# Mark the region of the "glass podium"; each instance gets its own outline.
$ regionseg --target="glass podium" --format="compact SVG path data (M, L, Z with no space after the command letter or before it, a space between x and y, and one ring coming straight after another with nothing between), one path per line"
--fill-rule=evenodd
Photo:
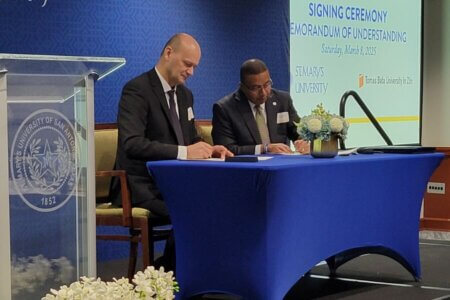
M0 54L0 231L0 299L40 299L52 288L70 284L81 276L96 276L95 219L94 106L94 83L126 64L124 58L113 58Z

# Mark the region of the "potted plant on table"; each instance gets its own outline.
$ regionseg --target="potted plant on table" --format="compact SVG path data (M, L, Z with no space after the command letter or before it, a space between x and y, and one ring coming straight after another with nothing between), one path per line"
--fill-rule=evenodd
M310 115L303 117L297 125L297 130L301 138L310 142L310 152L313 157L321 158L326 157L333 157L337 155L338 151L338 138L343 140L346 138L349 126L348 122L342 117L338 115L330 113L324 109L322 104L320 103L312 110Z

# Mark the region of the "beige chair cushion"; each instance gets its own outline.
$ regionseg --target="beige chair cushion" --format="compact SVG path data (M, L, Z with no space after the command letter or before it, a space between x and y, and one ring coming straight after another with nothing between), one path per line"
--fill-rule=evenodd
M97 130L94 132L95 144L95 157L96 171L114 170L114 168L117 146L118 129L103 129L101 130ZM111 177L96 177L96 198L104 198L108 197L109 193L109 188L111 180Z
M102 216L100 215L107 216L121 216L123 213L123 209L110 204L111 203L105 203L97 205L96 210L96 214ZM132 208L132 216L135 217L144 217L148 218L151 214L149 210L143 208L139 208L135 207L136 208Z
M197 125L197 131L199 135L203 140L204 141L211 145L213 145L213 142L211 133L212 129L212 125Z

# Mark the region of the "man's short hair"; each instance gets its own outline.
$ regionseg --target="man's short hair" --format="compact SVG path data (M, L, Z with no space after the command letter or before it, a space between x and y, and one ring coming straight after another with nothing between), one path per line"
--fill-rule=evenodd
M268 70L267 66L266 65L262 60L256 59L250 59L246 61L241 65L240 74L240 79L241 83L244 83L245 79L248 75L257 75L264 72Z

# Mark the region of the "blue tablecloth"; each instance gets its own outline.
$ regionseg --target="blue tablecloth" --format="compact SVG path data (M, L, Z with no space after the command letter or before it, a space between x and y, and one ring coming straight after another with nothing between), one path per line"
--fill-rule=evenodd
M368 247L382 247L399 256L414 275L420 278L420 262L418 242L418 229L421 203L428 179L444 156L439 153L405 155L395 154L356 155L327 159L315 159L309 156L276 156L272 159L255 163L235 163L192 161L160 161L147 163L149 171L154 177L168 206L174 227L177 261L177 279L180 285L180 298L207 291L221 291L239 295L247 299L281 299L300 277L319 262L347 250Z

